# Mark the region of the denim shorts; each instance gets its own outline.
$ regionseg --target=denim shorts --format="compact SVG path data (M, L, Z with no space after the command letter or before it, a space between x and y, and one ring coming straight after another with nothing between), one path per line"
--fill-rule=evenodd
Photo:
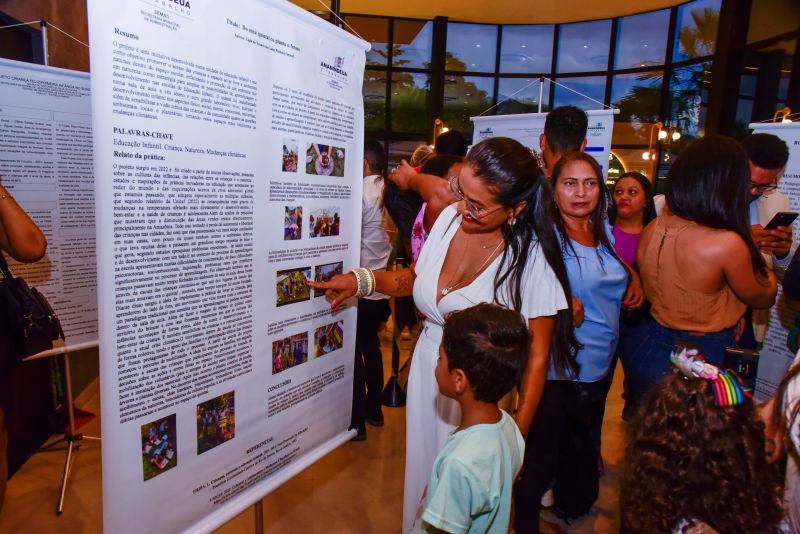
M672 329L663 326L650 317L633 325L629 325L621 331L618 349L618 354L623 367L627 387L625 407L623 413L623 418L628 419L639 404L646 393L659 381L670 373L672 368L670 356L677 342L691 344L700 350L706 360L715 365L722 365L726 348L735 345L735 326L718 332L698 333Z

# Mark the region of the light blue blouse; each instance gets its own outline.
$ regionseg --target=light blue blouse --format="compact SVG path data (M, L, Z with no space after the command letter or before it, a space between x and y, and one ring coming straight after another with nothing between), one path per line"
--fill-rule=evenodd
M564 254L564 261L573 296L581 301L584 307L584 321L575 330L575 336L583 346L576 357L581 369L576 380L582 382L594 382L606 377L618 341L621 304L627 285L627 270L602 244L597 248L582 245L571 240L572 250L568 245ZM547 380L574 380L576 378L555 370L551 359ZM611 243L613 248L613 236L610 235Z

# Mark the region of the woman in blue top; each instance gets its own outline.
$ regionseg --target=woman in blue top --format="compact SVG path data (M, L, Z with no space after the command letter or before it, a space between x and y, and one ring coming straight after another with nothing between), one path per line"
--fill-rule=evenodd
M614 249L607 218L608 198L600 168L592 157L582 152L572 152L562 157L554 168L551 181L554 192L556 226L573 298L581 301L584 312L583 322L575 330L575 336L582 346L576 354L577 366L559 371L551 363L541 400L528 436L522 472L516 490L515 529L518 534L538 531L540 501L543 493L554 481L563 441L567 434L576 432L585 437L589 447L594 447L592 437L593 415L606 399L604 379L608 373L618 338L621 305L636 307L641 305L643 297L638 278L618 256ZM575 459L581 462L590 462L596 467L597 453L592 458Z

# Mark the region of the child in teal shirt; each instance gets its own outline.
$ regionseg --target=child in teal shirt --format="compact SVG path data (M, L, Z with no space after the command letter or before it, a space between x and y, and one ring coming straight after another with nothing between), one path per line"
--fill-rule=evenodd
M530 340L527 326L519 313L491 304L479 305L447 315L435 373L440 392L458 402L461 409L461 422L448 439L435 460L429 482L412 532L483 533L506 534L509 526L513 483L520 470L524 454L524 440L513 419L497 406L498 401L517 384L528 358Z

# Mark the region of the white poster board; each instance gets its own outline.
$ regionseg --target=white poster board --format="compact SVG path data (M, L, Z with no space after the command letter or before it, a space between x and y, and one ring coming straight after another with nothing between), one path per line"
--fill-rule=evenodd
M94 181L92 167L91 104L88 73L0 59L0 181L42 230L48 240L47 255L40 261L29 264L20 264L8 258L11 271L39 290L45 295L61 321L67 346L97 340L97 312L94 209Z
M471 117L474 124L473 145L487 138L500 136L513 138L525 146L540 152L540 144L539 139L544 130L544 126L547 113L522 114L485 116ZM600 166L605 177L608 172L608 164L610 155L614 120L614 109L606 110L592 110L586 111L588 117L587 140L585 151L593 156Z
M757 378L754 396L756 400L763 401L770 397L796 355L787 348L787 339L788 333L794 322L797 313L790 310L786 306L781 285L782 273L780 269L774 269L779 277L779 285L777 302L771 309L760 355ZM789 158L783 175L780 179L778 190L786 195L789 199L791 211L800 212L800 123L753 123L748 126L756 133L767 133L782 138L789 149ZM796 221L793 226L795 240L800 236L800 221Z
M332 315L325 298L315 296L305 282L356 267L359 257L363 139L362 81L367 44L290 3L276 0L203 1L89 0L89 9L97 208L103 450L104 527L106 532L208 532L226 521L349 437L355 322L355 308Z

